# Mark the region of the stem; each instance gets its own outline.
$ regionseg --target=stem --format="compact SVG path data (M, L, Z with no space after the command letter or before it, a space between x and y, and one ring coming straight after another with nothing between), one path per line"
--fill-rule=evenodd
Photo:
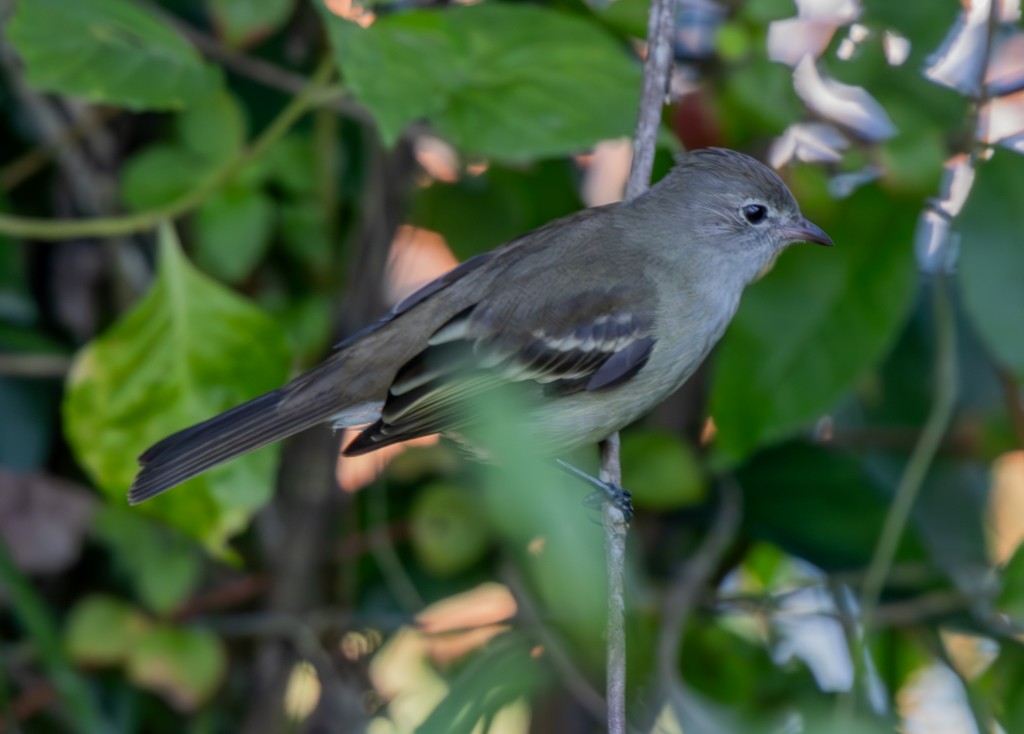
M610 501L604 504L603 523L605 532L606 564L608 576L608 589L606 671L607 724L609 734L623 734L627 731L625 707L626 689L626 653L624 576L626 541L628 524L621 510ZM621 487L620 441L618 432L601 442L601 461L600 478L607 483Z
M656 138L668 83L671 58L671 36L675 15L675 0L652 0L648 20L648 51L644 66L644 81L633 145L633 158L625 195L626 200L635 198L648 188L653 165ZM603 518L609 586L608 597L606 694L608 715L607 721L609 734L625 734L627 727L625 696L626 691L625 591L624 587L627 522L622 512L610 503L605 503ZM601 479L621 487L620 439L617 432L601 443Z
M903 472L887 515L861 590L860 601L861 622L865 631L871 626L879 600L913 507L951 421L957 394L956 326L946 276L936 276L933 286L933 305L937 339L935 363L935 397L921 435ZM862 669L864 654L864 634L855 647L855 673Z
M131 234L152 229L161 221L182 216L201 204L244 166L261 155L291 128L300 117L321 100L319 93L326 84L333 70L333 64L326 59L317 69L308 86L289 103L245 151L212 173L196 187L174 202L143 212L122 216L72 220L58 220L12 216L0 214L0 234L38 240L56 241L86 237L110 237Z
M648 42L644 70L643 90L633 142L633 157L631 169L625 192L625 199L630 200L640 195L648 188L653 167L657 132L660 124L662 108L667 94L672 53L671 36L675 15L675 0L652 0L648 21Z

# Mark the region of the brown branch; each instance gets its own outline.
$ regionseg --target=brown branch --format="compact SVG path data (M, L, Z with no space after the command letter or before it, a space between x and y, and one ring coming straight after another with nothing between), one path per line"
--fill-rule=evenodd
M648 188L653 167L656 139L669 78L671 55L671 36L675 15L675 0L652 0L648 20L648 52L644 67L644 80L633 144L633 158L625 195L626 201L635 198ZM624 577L628 522L621 510L608 501L605 505L603 516L609 586L608 598L606 696L608 713L607 720L609 734L624 734L627 730L626 705L626 654ZM621 487L620 438L616 432L601 443L601 479Z
M0 377L35 378L43 379L64 377L70 368L71 358L60 355L30 354L9 354L0 354Z

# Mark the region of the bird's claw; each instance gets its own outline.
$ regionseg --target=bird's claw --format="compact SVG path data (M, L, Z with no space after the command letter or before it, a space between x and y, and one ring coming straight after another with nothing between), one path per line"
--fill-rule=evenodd
M591 509L601 509L607 503L621 511L627 524L631 522L634 515L631 492L615 484L597 478L560 459L555 460L560 469L598 490L586 496L583 501L584 505Z

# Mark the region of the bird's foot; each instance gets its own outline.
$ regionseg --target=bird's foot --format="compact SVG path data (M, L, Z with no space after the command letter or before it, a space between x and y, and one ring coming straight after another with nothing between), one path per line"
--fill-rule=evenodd
M556 465L564 472L582 481L597 490L587 496L584 500L584 505L593 509L601 509L607 502L621 511L627 524L633 519L632 495L629 491L615 484L607 482L584 471L558 458Z

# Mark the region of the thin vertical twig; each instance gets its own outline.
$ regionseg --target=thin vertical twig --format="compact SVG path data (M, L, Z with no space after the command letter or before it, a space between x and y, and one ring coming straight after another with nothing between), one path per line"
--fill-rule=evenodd
M621 509L609 501L604 505L603 524L605 532L606 562L608 578L608 608L606 650L606 684L608 734L625 734L627 729L625 700L626 692L625 592L624 587L626 541L628 522ZM600 478L607 483L621 486L620 435L616 433L601 443L601 459Z
M857 689L857 681L864 668L864 658L867 653L865 639L912 510L952 418L957 396L958 372L956 353L957 336L956 325L947 278L938 274L933 284L933 309L936 333L935 375L934 399L920 437L913 450L897 486L892 503L887 514L861 589L859 600L861 622L863 630L854 647L855 693Z
M653 0L649 11L647 56L645 61L643 87L633 145L633 159L625 193L625 200L636 198L648 188L653 167L656 137L667 92L672 55L671 38L675 15L676 0ZM624 588L626 539L628 523L622 511L611 503L606 503L603 517L609 585L608 600L606 690L609 734L625 734L627 729L625 700L626 677L625 598ZM621 486L620 441L617 432L601 443L601 479L617 486Z

